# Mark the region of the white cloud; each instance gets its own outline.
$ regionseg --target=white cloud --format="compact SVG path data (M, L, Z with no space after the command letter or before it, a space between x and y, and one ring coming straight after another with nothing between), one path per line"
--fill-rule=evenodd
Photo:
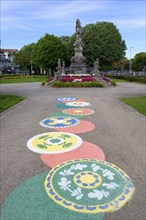
M55 23L57 19L57 24L67 21L67 23L71 21L73 16L77 18L78 16L83 14L87 12L96 11L107 8L108 7L107 2L105 5L105 1L99 2L94 0L90 1L84 0L80 1L42 1L38 0L32 1L23 0L19 1L6 1L2 0L2 17L1 21L2 25L2 30L16 29L33 30L33 27L39 26L42 21L42 20L46 20L46 28L48 25L48 23Z
M104 3L106 2L100 2L100 4L95 1L89 1L83 0L85 1L63 1L63 3L53 4L55 5L48 4L41 7L37 10L32 12L30 12L33 19L53 19L63 18L68 16L70 17L77 14L100 9L101 11L101 8L105 8L106 5L108 5ZM61 2L60 0L59 2Z

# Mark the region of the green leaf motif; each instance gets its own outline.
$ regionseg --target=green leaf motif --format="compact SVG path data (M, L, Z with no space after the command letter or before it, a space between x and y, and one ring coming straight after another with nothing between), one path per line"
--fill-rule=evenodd
M44 136L40 136L39 139L41 140L42 139L47 140L48 138L52 138L52 136L48 135L42 135Z
M39 139L45 139L46 136L40 136Z
M68 143L67 142L66 147L70 147L72 144L73 143Z
M37 147L44 149L45 147L45 145L41 144L37 144Z
M72 143L68 143L64 142L64 145L61 147L65 148L69 147L73 144Z
M71 136L66 134L62 134L62 138L66 139L67 138L71 138Z
M53 139L49 141L52 143L59 143L60 141L60 139L56 138Z

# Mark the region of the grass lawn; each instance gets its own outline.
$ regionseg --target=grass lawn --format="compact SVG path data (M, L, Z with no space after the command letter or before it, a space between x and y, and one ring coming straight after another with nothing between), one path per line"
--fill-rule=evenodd
M146 116L146 96L141 96L143 97L138 97L124 98L120 98L121 101L130 106L142 114Z
M0 78L0 82L1 84L14 83L20 83L39 82L45 81L47 80L47 76L34 75L34 76L27 75L21 76L22 75L18 76L8 76L2 77Z
M116 82L128 82L126 81L128 80L115 78L111 77L113 78L108 77L113 81Z
M4 111L9 108L25 99L25 97L21 97L10 95L0 95L0 113Z

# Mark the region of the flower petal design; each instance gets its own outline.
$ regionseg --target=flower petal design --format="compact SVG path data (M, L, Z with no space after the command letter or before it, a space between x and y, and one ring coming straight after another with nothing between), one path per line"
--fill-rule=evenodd
M62 177L61 180L61 182L58 182L58 185L62 186L60 188L64 190L65 190L69 187L68 186L71 182L72 181L68 181L66 177Z
M88 166L86 165L82 164L84 165L80 164L75 164L77 165L73 165L72 164L71 169L78 170L82 170Z
M94 172L95 172L100 169L100 166L95 164L92 164L91 166Z
M83 194L81 194L77 196L76 199L79 200L83 197Z
M97 190L93 190L93 192L90 192L88 195L89 198L97 198L97 200L101 200L104 196L107 197L109 196L109 192L103 191L105 190L99 190L101 191Z

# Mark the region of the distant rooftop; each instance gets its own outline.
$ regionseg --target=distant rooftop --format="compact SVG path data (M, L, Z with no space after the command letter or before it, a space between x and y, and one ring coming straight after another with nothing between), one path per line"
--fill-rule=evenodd
M0 50L4 53L7 52L11 54L12 53L17 53L18 51L18 49L4 49Z

